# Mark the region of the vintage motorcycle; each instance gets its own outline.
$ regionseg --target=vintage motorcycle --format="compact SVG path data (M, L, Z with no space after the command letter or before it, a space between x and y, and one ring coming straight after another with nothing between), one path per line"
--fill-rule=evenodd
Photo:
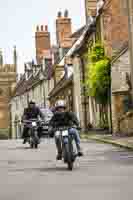
M23 122L29 129L28 133L29 135L28 141L30 145L31 148L38 148L39 140L38 133L39 121L36 119L32 119L28 120L24 120Z
M75 160L76 160L77 155L76 148L74 148L74 138L72 134L69 134L69 131L70 127L57 127L59 128L55 128L55 138L60 140L62 151L62 158L64 159L64 163L67 163L68 169L71 170L73 169L73 165Z

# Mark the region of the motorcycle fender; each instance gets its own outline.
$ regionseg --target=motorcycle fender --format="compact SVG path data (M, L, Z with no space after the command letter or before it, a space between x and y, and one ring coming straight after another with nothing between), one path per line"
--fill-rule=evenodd
M60 131L56 131L55 134L55 138L60 138L60 134L61 136Z
M64 144L68 144L69 139L67 138L69 137L63 137L63 140Z

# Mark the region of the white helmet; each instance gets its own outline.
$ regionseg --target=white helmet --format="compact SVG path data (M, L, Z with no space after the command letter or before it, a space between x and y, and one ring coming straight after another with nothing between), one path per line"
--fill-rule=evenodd
M58 108L66 108L66 105L64 100L58 100L55 105L56 110Z

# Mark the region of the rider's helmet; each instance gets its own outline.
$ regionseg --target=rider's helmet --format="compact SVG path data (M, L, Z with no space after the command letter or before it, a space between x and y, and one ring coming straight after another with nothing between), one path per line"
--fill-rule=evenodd
M31 100L29 103L29 107L31 108L35 107L36 104L35 101Z
M36 104L34 100L33 102L32 100L28 103L31 105L35 105Z
M66 108L66 104L64 100L58 100L55 105L55 110L57 110L59 108L64 108L65 109Z

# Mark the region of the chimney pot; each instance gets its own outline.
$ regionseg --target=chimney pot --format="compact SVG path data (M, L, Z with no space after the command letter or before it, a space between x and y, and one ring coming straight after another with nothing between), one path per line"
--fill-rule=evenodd
M58 17L59 19L62 15L61 11L59 11L58 13Z
M69 14L68 10L66 9L64 13L64 17L66 17L67 18Z
M39 26L37 26L36 29L36 31L39 31Z
M41 31L43 31L43 25L41 25Z
M48 32L48 27L49 26L45 25L45 31Z

